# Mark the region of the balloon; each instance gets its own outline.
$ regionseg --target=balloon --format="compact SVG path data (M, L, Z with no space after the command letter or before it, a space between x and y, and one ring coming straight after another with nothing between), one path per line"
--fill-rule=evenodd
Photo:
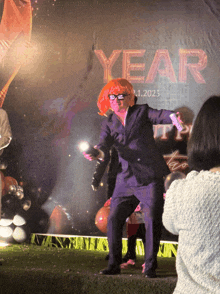
M165 191L167 191L169 187L174 180L180 179L184 179L186 176L183 172L175 171L177 172L173 172L167 175L164 183Z
M6 176L4 180L5 185L4 189L8 192L9 192L9 186L12 185L16 185L17 187L18 183L17 180L12 177L8 176Z
M23 208L26 212L31 206L31 200L28 199L24 201L22 205Z
M10 185L8 188L8 193L10 194L14 194L17 190L17 186L13 185Z
M5 187L5 181L4 181L5 179L4 175L2 171L0 171L1 179L1 183L2 187L1 185L2 191Z
M27 225L23 225L25 226L20 226L15 228L12 235L14 240L19 243L23 243L24 242L28 239L29 233L29 227L28 229Z
M110 206L111 202L111 198L109 198L104 204L103 206Z
M4 196L8 194L9 193L5 190L7 189L3 189L2 192L2 196Z
M49 220L50 227L48 229L47 233L56 234L61 234L68 230L70 230L71 224L71 222L65 210L61 205L57 205L52 212L52 213Z
M15 195L19 198L17 199L21 199L20 200L24 198L24 193L23 192L18 190L19 191L16 191Z
M103 206L97 213L95 219L95 224L100 231L104 233L107 233L107 224L108 218L110 211L110 207L108 206Z

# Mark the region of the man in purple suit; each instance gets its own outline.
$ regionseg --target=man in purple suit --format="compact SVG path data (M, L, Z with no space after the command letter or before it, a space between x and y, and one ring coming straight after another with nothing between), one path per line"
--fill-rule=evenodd
M165 161L162 155L156 146L153 134L153 124L172 124L170 116L173 112L166 110L157 110L149 107L148 104L138 105L134 103L135 97L133 87L126 79L119 78L111 81L103 88L99 96L97 104L100 110L102 116L110 109L113 111L102 124L99 144L96 147L100 153L97 157L84 153L85 158L89 160L101 160L108 156L111 146L115 147L118 153L120 169L117 175L116 183L111 202L110 214L108 220L107 234L109 246L109 256L108 267L100 272L100 274L109 275L120 274L120 265L122 261L122 236L123 228L126 218L130 216L140 202L142 203L145 220L146 235L145 250L145 276L148 278L156 278L157 256L159 248L162 224L163 200L164 183L163 178L170 173Z

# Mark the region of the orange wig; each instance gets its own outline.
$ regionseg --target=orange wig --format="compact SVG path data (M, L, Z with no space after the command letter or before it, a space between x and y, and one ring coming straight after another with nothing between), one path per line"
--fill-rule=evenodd
M105 85L101 91L98 98L97 105L100 111L99 114L102 115L106 115L106 112L111 109L108 95L111 94L125 94L130 95L132 102L134 99L134 90L132 84L127 80L122 78L118 78L112 80Z

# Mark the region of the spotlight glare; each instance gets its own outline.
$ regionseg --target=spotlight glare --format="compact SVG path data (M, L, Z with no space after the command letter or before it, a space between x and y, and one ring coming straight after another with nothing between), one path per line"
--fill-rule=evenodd
M7 242L0 241L0 247L5 247L9 245Z
M82 141L79 145L78 147L81 152L86 152L84 153L90 154L95 157L97 157L99 155L99 151L87 142L86 141Z
M79 146L79 150L82 152L84 152L88 150L89 148L90 147L88 142L84 141L80 143Z

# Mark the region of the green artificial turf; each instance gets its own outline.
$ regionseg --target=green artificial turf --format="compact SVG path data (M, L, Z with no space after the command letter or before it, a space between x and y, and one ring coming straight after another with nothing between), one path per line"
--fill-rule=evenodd
M18 294L65 293L82 293L101 294L122 293L126 294L157 293L171 294L175 287L176 282L175 257L170 258L158 257L158 268L157 272L158 278L154 279L146 279L141 272L144 260L143 256L138 256L136 266L122 271L120 275L112 276L105 276L99 275L99 271L107 266L105 259L106 253L102 252L82 250L57 248L51 248L33 245L12 245L4 248L0 248L0 259L3 265L0 268L0 294Z

